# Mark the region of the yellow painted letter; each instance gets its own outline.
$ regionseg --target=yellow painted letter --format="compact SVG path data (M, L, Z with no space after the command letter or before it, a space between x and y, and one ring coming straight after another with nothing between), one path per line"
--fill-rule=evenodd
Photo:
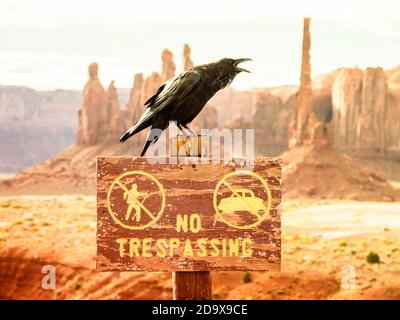
M159 239L156 241L156 245L159 250L157 250L157 256L162 258L166 256L166 240L164 239Z
M190 228L191 232L196 233L198 233L201 229L201 218L199 214L191 214L190 219Z
M193 251L190 239L187 239L185 242L184 253L184 257L193 257Z
M119 252L121 259L124 255L125 247L126 242L127 244L127 239L123 238L120 238L115 241L119 244Z
M253 252L251 248L252 242L251 238L244 238L242 242L242 255L245 257L251 257ZM248 248L247 249L247 244L250 247Z
M237 239L229 239L229 256L239 256L239 240Z
M176 220L176 231L179 232L181 231L181 228L185 234L188 230L188 216L186 215L181 216L183 215L178 214Z
M218 246L220 242L218 239L211 239L210 243L213 249L211 252L211 256L214 257L218 256L220 254L220 250L219 250Z
M151 243L152 239L150 238L144 238L143 241L142 256L145 257L152 257L151 248Z
M178 248L179 248L180 240L177 238L174 238L170 239L170 256L173 257L174 255L174 250Z
M133 257L135 255L136 257L140 256L139 251L140 241L141 243L140 239L136 238L132 238L131 240L130 238L130 257Z
M207 240L203 238L201 238L197 240L197 243L199 250L197 254L200 257L205 257L207 256L207 252L206 248Z

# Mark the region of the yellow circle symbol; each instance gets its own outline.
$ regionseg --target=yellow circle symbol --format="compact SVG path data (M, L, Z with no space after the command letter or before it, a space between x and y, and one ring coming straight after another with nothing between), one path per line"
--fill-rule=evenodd
M143 171L130 171L121 175L114 180L109 189L107 195L107 205L108 211L115 223L127 229L134 230L139 230L147 228L159 220L165 208L166 197L164 189L161 183L152 175ZM154 183L158 188L161 195L161 205L159 210L155 213L144 205L145 200L152 196L153 193L151 193L140 191L144 187L133 182L129 188L122 180L128 177L131 178L144 178L150 184ZM111 195L118 187L122 189L122 198L116 203L111 203ZM114 212L112 206L117 206L118 211L124 211L123 218L121 218L121 212ZM149 221L142 224L140 222L147 219L142 218L142 212L143 216L147 216ZM127 208L122 210L120 203L122 203L126 202ZM136 224L130 224L128 223L135 220Z
M216 186L213 196L213 205L216 213L222 221L233 228L242 229L249 229L261 223L268 215L270 211L272 203L272 196L267 182L258 174L250 171L238 170L228 174L221 179ZM245 177L247 176L260 182L264 190L267 195L267 199L265 200L257 196L253 190L246 188L237 188L230 182L227 180L234 180L238 176ZM253 217L252 222L243 224L237 223L233 220L238 217L237 212L243 212L251 214ZM218 193L225 186L231 195L218 201ZM230 213L231 218L227 218Z

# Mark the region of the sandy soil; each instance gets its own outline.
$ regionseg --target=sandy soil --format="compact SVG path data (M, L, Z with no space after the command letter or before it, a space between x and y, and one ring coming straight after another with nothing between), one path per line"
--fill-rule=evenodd
M283 264L285 268L296 269L301 265L302 270L319 271L334 275L344 287L352 287L347 290L343 288L329 298L347 298L380 297L371 293L378 289L382 292L386 289L397 292L397 298L400 298L400 255L400 203L352 202L329 203L289 209L283 217L282 229L284 248ZM380 260L379 264L368 263L366 257L371 252L378 253ZM346 276L353 267L355 274L355 285L346 285ZM386 298L392 297L393 293L387 293Z
M321 200L284 201L282 224L283 243L282 260L282 272L252 272L248 283L243 282L243 272L217 272L213 274L213 294L215 299L344 299L383 298L400 299L400 210L400 203L385 203ZM100 299L166 299L172 296L170 273L95 273L95 241L96 225L95 196L68 195L64 196L36 196L0 197L0 298ZM41 267L46 264L56 265L57 271L57 290L41 290ZM365 258L372 251L378 253L381 263L369 264Z

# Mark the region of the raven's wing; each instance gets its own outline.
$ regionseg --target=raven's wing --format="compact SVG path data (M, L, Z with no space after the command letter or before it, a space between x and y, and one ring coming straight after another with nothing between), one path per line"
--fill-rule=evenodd
M193 70L189 70L169 80L162 85L155 94L146 101L147 108L143 114L137 122L121 136L120 141L123 142L133 135L141 131L151 125L152 120L154 116L177 100L186 97L193 89L200 80L201 76L199 72Z
M158 90L155 95L151 97L145 102L145 106L153 110L157 109L163 109L167 105L173 100L179 98L184 98L194 87L200 79L200 75L197 71L189 70L169 80L162 85Z

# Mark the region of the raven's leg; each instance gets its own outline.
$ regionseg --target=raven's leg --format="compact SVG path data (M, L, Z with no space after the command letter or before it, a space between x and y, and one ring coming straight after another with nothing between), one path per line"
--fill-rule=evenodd
M149 140L147 139L145 143L141 152L140 157L143 157L144 156L152 141L153 140Z
M144 156L146 152L150 145L150 144L154 143L158 140L159 136L155 135L153 129L151 129L149 133L146 141L140 155L142 157Z
M182 127L181 123L179 122L176 123L177 126L180 131L177 135L178 137L180 133L185 133L183 128Z
M177 122L177 126L180 131L177 135L177 138L181 132L183 136L190 136L192 132L190 130L190 134L188 135L186 131L185 129L184 131L184 128L188 128L187 127L183 125L179 122Z
M186 125L188 124L182 124L183 128L187 129L189 131L190 135L195 136L198 134Z
M152 127L148 135L145 143L140 155L141 157L144 156L151 143L156 143L159 138L164 130L168 127L168 122L167 124L158 122L159 123L154 122L156 123L153 123Z

